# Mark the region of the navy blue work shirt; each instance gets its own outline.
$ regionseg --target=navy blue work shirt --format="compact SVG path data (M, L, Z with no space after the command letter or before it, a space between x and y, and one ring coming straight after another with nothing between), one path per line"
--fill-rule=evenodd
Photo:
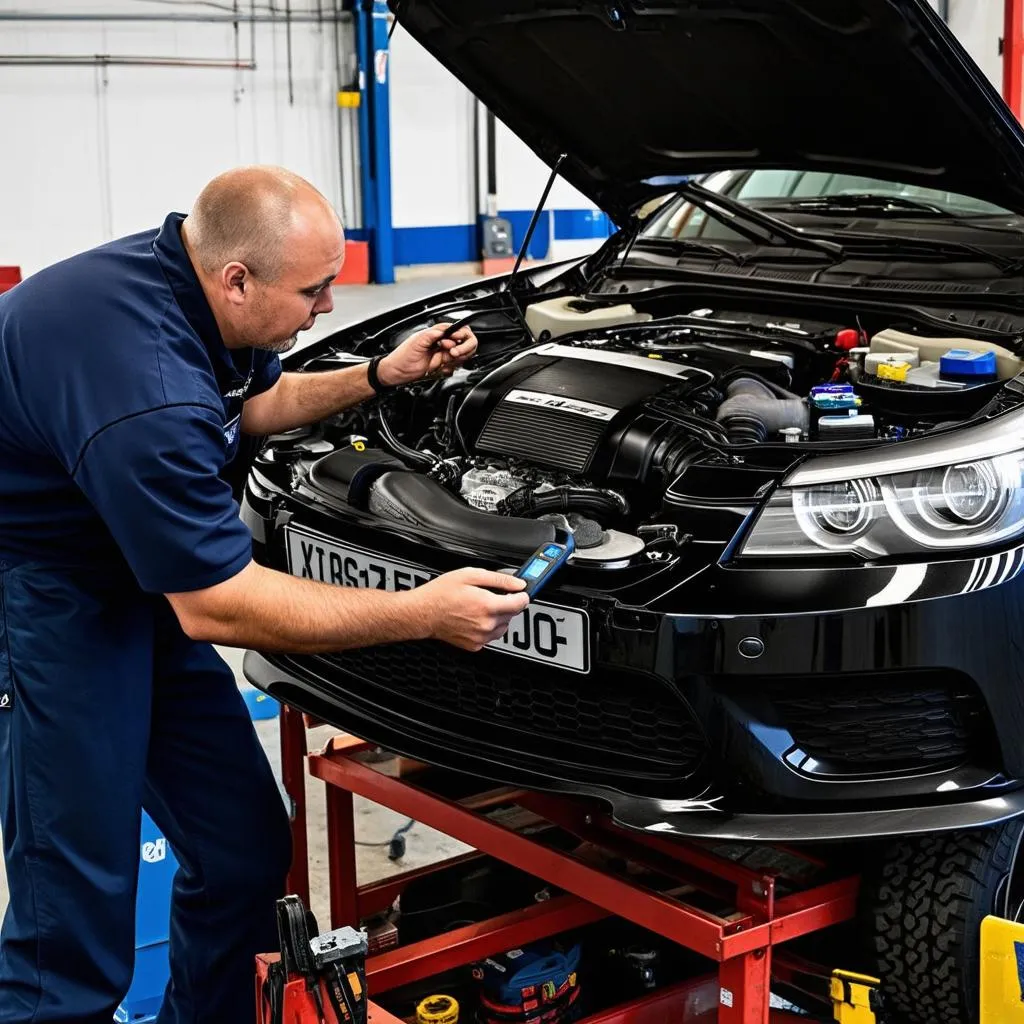
M82 567L102 573L127 567L143 591L156 594L201 589L225 581L245 567L251 558L251 537L222 473L237 449L242 402L270 388L282 373L278 356L253 349L227 350L179 234L184 215L170 214L161 228L108 243L34 274L0 298L0 563Z

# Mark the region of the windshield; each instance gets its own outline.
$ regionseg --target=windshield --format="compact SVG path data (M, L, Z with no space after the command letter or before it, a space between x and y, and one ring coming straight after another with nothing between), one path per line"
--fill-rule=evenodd
M998 206L960 194L855 175L810 171L753 170L716 172L699 180L705 188L733 198L782 218L788 213L826 213L830 207L840 211L850 206L851 215L869 217L880 211L881 215L895 217L936 216L966 220L983 217L1015 215ZM642 229L640 238L728 240L740 237L729 228L681 198L670 203Z

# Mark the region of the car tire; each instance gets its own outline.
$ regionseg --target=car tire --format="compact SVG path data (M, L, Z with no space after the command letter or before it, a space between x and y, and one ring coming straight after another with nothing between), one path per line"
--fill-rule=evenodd
M861 899L873 973L882 980L882 993L893 1024L977 1024L979 1016L980 927L983 919L994 912L1014 863L1024 824L1020 819L984 830L912 837L884 847L863 880Z

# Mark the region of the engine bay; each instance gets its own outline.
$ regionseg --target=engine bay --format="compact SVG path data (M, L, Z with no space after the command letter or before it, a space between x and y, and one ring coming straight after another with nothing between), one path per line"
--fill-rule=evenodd
M708 307L663 316L623 303L613 305L564 296L530 304L521 320L491 306L393 326L366 343L318 352L300 367L309 373L364 362L369 348L393 347L426 325L468 316L481 344L473 361L452 376L411 385L324 422L317 451L337 453L312 479L363 512L430 531L479 538L512 555L549 540L555 525L574 531L578 563L607 567L629 564L665 526L665 502L675 483L694 471L751 469L754 490L772 472L780 473L808 452L897 443L977 417L1024 364L1011 349L979 338L925 334L915 325L864 327L859 316L834 321L785 318Z

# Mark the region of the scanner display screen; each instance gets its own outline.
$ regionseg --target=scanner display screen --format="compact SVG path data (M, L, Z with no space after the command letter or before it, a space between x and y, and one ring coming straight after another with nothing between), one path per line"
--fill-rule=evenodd
M529 579L538 579L543 573L549 563L541 558L534 558L527 566L524 572L524 576Z

